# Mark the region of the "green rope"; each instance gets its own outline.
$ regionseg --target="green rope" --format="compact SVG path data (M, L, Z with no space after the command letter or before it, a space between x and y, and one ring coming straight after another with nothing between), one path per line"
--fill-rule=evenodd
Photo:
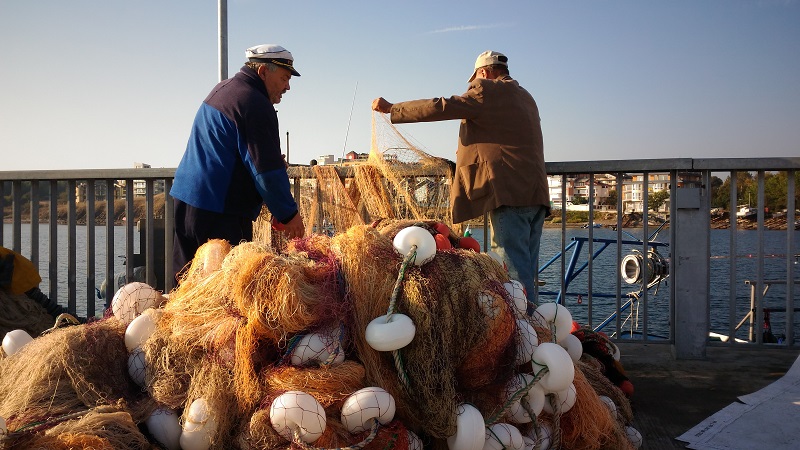
M387 312L387 323L393 314L394 314L398 297L399 297L406 271L409 265L416 259L417 245L412 245L410 250L403 260L396 281L392 294ZM400 350L399 349L392 352L394 363L398 373L400 380L406 389L410 389L410 381L405 371Z
M483 422L488 426L497 423L507 412L514 403L514 402L519 401L527 395L529 390L534 384L538 383L545 374L549 372L549 370L545 365L539 372L535 373L531 381L525 384L519 389L502 405L501 409L496 412ZM535 414L531 414L526 408L532 418L534 418Z

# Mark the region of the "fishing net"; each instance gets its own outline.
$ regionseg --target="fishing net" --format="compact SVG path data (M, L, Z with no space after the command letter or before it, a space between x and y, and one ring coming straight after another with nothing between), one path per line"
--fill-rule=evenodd
M122 337L126 326L114 318L88 324L55 329L33 340L13 355L0 361L0 416L6 418L12 441L29 439L34 434L47 433L56 443L67 438L60 434L83 435L86 429L78 419L92 412L108 411L108 405L123 405L111 409L124 410L124 414L112 416L102 415L108 421L107 432L95 431L90 433L108 440L125 439L125 436L114 436L115 429L124 434L127 427L125 423L113 425L115 418L124 422L141 421L155 408L155 403L141 392L129 377L127 369L127 351Z
M41 306L23 294L12 294L3 289L0 289L0 336L3 336L10 331L18 329L24 330L33 337L37 336L45 330L53 326L54 320L52 316Z

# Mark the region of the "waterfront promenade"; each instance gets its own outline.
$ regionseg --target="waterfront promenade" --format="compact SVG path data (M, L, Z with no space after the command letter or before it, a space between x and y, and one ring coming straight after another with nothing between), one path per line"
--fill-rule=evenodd
M662 344L631 343L618 341L621 353L621 361L636 390L632 400L634 419L633 425L643 436L642 450L685 449L684 443L675 439L721 409L736 401L739 396L755 392L781 378L792 365L800 353L800 347L791 349L750 346L707 346L706 358L698 360L676 359L671 355L670 346ZM775 421L794 420L798 418L775 417ZM766 442L764 448L770 448Z

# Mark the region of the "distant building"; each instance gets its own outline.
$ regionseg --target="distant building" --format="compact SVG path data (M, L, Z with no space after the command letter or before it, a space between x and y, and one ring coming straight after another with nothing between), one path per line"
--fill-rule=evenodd
M147 192L147 182L142 179L133 179L133 193L134 197L138 197L145 196ZM165 192L165 187L164 180L153 180L153 194L155 195ZM152 167L149 164L134 162L134 169L148 169Z

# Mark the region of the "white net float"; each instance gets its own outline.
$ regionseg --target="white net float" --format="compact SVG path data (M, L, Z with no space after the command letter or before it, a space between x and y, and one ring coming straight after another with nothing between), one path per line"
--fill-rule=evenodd
M358 433L370 429L376 419L382 424L387 424L393 420L396 408L395 401L393 397L386 391L379 387L366 387L355 392L346 399L341 410L341 422L350 433Z
M525 444L521 433L515 426L505 423L496 423L487 428L485 434L485 442L482 450L524 450Z
M447 442L449 450L482 450L485 442L485 425L483 416L475 407L469 404L463 403L458 405L456 411L457 417L455 434L447 438Z
M158 321L163 313L161 309L148 308L142 312L142 314L132 320L126 329L124 339L127 350L130 352L137 348L141 347L143 343L148 340L156 330Z
M2 348L6 355L9 356L13 355L20 351L26 344L33 341L33 339L25 330L17 329L7 332L2 341Z
M365 333L365 339L372 348L378 351L393 351L407 346L414 338L416 331L414 324L410 317L403 314L395 313L380 316L372 320L367 326Z
M577 397L576 389L573 382L567 389L560 392L552 393L555 397L556 409L557 407L559 413L563 414L569 411L575 404ZM544 412L551 414L555 414L556 411L551 403L548 399L544 404Z
M566 350L557 344L546 342L540 344L534 352L532 360L533 366L533 370L537 373L545 367L549 370L541 377L540 382L546 393L556 392L560 392L568 388L570 384L574 381L574 365L572 360Z
M399 231L393 240L394 247L399 253L405 257L411 250L413 246L416 246L416 258L413 260L415 265L420 266L431 260L435 256L437 247L435 239L429 231L424 228L416 226L409 226Z
M556 342L561 341L566 335L571 333L573 322L571 314L566 307L560 304L553 302L539 304L533 314L534 319L538 322L540 326L550 329L555 327Z
M538 383L532 384L534 377L528 374L522 374L518 374L510 381L507 389L507 393L509 398L513 397L519 390L528 385L527 393L518 400L513 402L509 408L509 420L518 424L530 423L533 419L528 412L529 409L537 416L542 410L545 403L545 394L541 387Z
M218 426L216 415L204 398L198 398L192 402L186 414L179 441L181 450L206 450L210 448L216 434Z
M312 443L320 437L326 428L326 413L321 404L310 394L300 391L287 391L272 402L270 409L270 420L273 427L282 437L292 442L296 433L303 442Z
M111 305L113 315L119 320L128 325L135 318L148 308L154 308L160 306L162 298L161 294L153 288L145 283L139 282L132 282L121 287L115 294L112 300Z
M180 450L180 438L182 430L180 423L180 419L177 413L169 408L159 407L152 412L145 421L148 431L159 444L168 450Z

